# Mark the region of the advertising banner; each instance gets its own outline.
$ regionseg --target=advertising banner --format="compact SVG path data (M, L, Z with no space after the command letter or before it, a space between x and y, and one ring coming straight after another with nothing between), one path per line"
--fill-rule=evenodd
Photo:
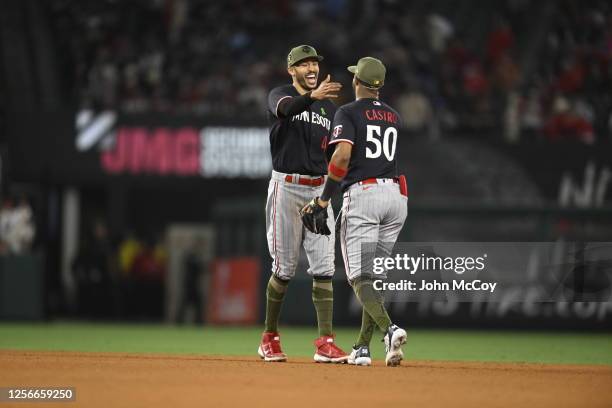
M128 114L112 111L98 112L83 110L75 113L68 111L22 115L11 133L20 135L9 142L10 175L14 180L88 184L113 181L119 178L126 180L177 181L201 181L234 179L266 181L271 171L268 128L262 114L261 121L230 120L205 116L161 114ZM547 203L584 208L605 206L612 202L612 148L611 144L588 145L577 143L519 143L514 145L471 138L444 138L435 142L408 132L400 132L397 142L396 155L399 171L407 176L412 202L424 205L446 203L453 199L462 205L477 204L535 206Z
M208 308L208 322L214 324L257 324L259 311L258 307L260 295L259 290L259 283L261 270L260 259L253 257L242 257L240 258L219 259L213 262L212 271L212 282L210 286Z
M193 177L222 178L228 177L261 178L268 176L271 170L267 127L223 126L213 126L205 121L195 118L187 119L177 126L173 126L170 120L160 125L149 119L131 124L129 119L122 118L112 111L104 112L97 115L90 111L82 111L77 115L76 124L77 132L75 142L76 152L83 153L93 150L97 152L101 171L108 176L119 175L137 176L141 175Z

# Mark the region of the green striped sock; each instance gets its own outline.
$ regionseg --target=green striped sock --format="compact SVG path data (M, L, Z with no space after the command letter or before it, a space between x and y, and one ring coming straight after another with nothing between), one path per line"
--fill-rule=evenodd
M369 346L376 326L375 322L363 307L362 312L362 321L359 336L355 345L360 346L364 345Z
M317 315L319 336L332 336L333 304L333 290L332 279L330 278L313 278L312 297L313 302Z
M374 289L372 280L368 279L357 279L352 283L353 289L364 309L378 328L384 333L391 324L391 320L385 308L382 293Z
M267 285L266 294L267 295L266 306L265 331L268 332L278 332L278 324L281 308L289 282L280 279L272 275L269 280Z

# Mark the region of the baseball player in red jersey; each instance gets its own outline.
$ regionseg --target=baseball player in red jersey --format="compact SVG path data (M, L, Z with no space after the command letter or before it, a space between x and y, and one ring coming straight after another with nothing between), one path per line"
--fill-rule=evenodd
M272 273L266 289L266 313L265 328L258 351L259 356L266 361L286 361L287 357L282 351L278 329L279 315L288 284L295 274L301 248L305 250L309 265L307 272L313 277L312 297L317 316L319 336L315 341L314 361L342 363L347 361L348 355L335 345L332 331L334 255L335 240L312 233L302 226L299 211L305 202L313 196L321 194L327 171L324 148L328 139L336 106L328 99L336 96L342 85L331 81L329 76L318 85L319 63L322 58L312 46L301 45L291 50L287 58L287 68L293 83L275 88L268 95L268 113L270 124L270 139L273 170L269 185L266 209L266 221L268 246L272 260ZM329 217L325 228L334 229L332 208L328 208L326 213Z
M379 100L379 90L384 84L386 69L380 60L368 56L359 60L358 65L347 68L354 74L353 83L356 100L339 108L334 117L332 137L328 145L328 154L333 153L329 164L327 180L321 195L315 198L302 209L303 224L317 231L323 230L320 225L332 195L340 190L344 193L340 231L341 246L347 277L363 307L361 331L347 362L356 365L371 365L369 346L375 327L383 333L386 352L385 363L389 366L399 365L403 357L402 346L406 341L406 332L392 323L384 305L383 294L374 289L372 264L374 257L386 257L390 255L407 215L407 190L404 176L398 176L395 157L398 132L401 127L401 117L392 107ZM377 275L376 280L387 277Z

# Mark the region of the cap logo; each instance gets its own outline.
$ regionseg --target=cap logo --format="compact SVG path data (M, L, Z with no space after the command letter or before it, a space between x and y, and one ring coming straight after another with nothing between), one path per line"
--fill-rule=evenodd
M303 48L302 46L302 51L305 53L310 53L311 51L310 47L306 46L304 46Z

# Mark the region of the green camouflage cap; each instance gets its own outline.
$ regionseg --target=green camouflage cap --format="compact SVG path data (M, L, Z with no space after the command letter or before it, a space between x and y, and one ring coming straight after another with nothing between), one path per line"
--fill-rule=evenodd
M287 57L287 66L290 67L305 59L309 58L313 58L318 61L322 61L323 57L317 54L317 52L314 47L307 45L299 45L299 46L292 48Z
M347 68L349 72L353 73L359 80L374 88L379 88L383 86L386 73L386 69L383 63L379 60L372 57L365 57L360 59L356 65L350 66Z

